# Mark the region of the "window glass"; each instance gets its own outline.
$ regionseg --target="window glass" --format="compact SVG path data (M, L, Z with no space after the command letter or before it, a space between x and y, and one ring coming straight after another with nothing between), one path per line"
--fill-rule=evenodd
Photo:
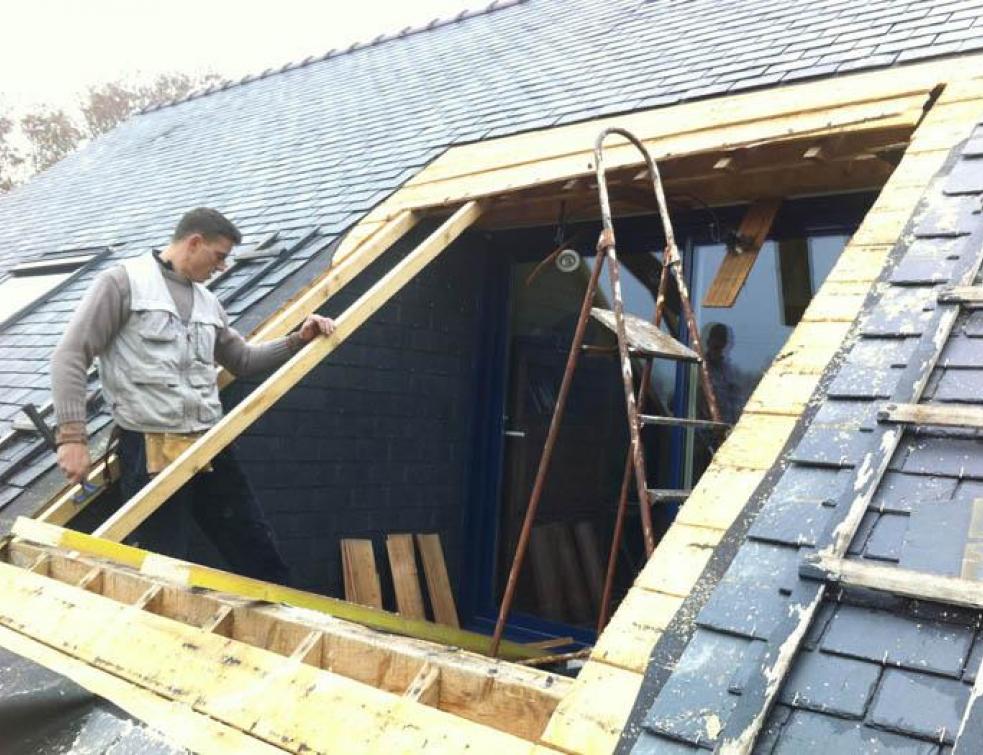
M0 322L6 321L10 317L40 298L52 290L72 275L72 271L49 274L41 274L22 276L12 276L0 283Z

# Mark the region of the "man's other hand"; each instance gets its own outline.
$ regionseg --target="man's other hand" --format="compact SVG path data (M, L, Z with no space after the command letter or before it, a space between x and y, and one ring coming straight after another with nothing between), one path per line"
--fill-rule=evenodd
M301 340L306 343L319 335L330 335L335 329L336 325L332 319L315 314L311 314L306 319L300 328L298 334Z
M88 472L91 462L88 445L82 442L62 443L58 448L58 464L62 471L71 482L78 483L82 481Z

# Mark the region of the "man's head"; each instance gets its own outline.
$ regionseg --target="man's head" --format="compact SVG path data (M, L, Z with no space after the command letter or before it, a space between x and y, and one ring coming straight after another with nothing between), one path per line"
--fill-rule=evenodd
M704 341L705 357L706 361L711 364L715 364L720 363L723 359L730 343L730 336L728 328L725 324L717 322L710 325L707 330Z
M210 208L200 207L187 212L179 222L172 237L171 244L162 256L171 262L177 271L194 281L203 282L209 279L214 273L224 270L226 266L226 260L233 246L241 242L241 234L235 225L219 212Z

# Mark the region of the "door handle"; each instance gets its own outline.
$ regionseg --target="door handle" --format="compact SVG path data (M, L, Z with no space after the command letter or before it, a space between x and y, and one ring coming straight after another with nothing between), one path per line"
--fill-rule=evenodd
M507 437L518 438L525 438L525 431L517 430L505 430L503 434Z

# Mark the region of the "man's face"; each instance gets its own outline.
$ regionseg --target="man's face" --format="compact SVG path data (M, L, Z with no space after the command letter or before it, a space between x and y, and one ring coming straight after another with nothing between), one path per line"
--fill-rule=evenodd
M193 234L189 239L188 269L187 273L189 278L197 282L205 282L215 274L226 269L227 265L227 259L232 250L233 244L232 240L219 236L209 239L199 234Z

